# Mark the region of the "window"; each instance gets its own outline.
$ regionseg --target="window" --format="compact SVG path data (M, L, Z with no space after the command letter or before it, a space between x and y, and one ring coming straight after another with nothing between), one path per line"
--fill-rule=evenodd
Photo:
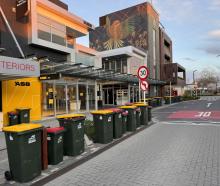
M127 59L125 58L118 58L120 59L104 60L103 61L102 65L103 69L107 70L111 70L118 73L127 73Z
M38 14L38 38L44 40L60 45L70 48L74 48L74 39L72 35L67 34L67 30L66 26L55 21L51 19Z
M117 73L121 73L122 71L122 63L121 59L120 59L116 61L116 71Z
M122 73L127 73L127 59L122 59Z

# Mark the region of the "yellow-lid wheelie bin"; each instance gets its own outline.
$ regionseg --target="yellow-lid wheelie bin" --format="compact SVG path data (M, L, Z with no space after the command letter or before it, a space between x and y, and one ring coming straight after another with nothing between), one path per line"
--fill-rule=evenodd
M107 109L113 111L113 138L116 139L122 137L122 117L123 109L115 108L109 108L111 109Z
M136 131L136 122L137 124L136 119L136 108L138 107L134 106L122 106L119 108L123 109L128 112L128 118L127 127L127 131Z
M3 130L5 133L6 144L7 146L8 158L10 170L9 172L5 172L6 179L8 180L12 179L16 181L21 183L30 181L41 174L41 137L42 125L38 124L19 124L21 125L17 125L6 127L4 127Z
M84 131L85 115L81 114L69 114L65 115L59 116L57 118L61 127L64 127L66 131L65 130L64 137L64 155L71 156L76 156L82 154L84 151Z
M110 143L113 139L113 111L111 110L98 110L90 113L93 115L93 119L95 128L95 142L105 144Z
M138 107L139 107L141 111L141 115L140 120L141 125L148 125L148 104L147 104L140 102L135 104L134 105Z

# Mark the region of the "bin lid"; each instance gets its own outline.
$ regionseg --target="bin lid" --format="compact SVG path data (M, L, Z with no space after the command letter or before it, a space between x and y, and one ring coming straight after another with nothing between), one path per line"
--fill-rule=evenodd
M16 110L30 110L32 108L19 107L21 108L16 108Z
M122 106L119 108L124 109L136 109L137 107L133 105L131 106Z
M40 124L33 124L29 123L31 124L21 124L7 127L3 127L3 131L5 132L9 132L16 133L27 131L35 129L42 128L42 125Z
M111 110L99 110L91 112L91 114L96 115L104 115L111 114L114 112Z
M58 119L65 119L74 118L85 117L85 115L83 114L65 114L67 115L62 115L55 117Z
M111 108L106 110L110 110L116 113L122 113L124 111L122 109L118 108Z
M126 111L122 113L123 116L127 116L128 114L128 112Z
M137 103L133 105L139 107L144 106L148 106L148 104L142 103Z
M55 127L53 128L47 128L47 133L55 133L60 132L65 130L64 127Z
M168 98L173 97L175 96L164 96L164 98Z

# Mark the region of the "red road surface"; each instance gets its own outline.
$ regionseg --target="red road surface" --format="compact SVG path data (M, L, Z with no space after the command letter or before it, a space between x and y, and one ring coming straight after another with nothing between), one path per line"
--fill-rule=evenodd
M167 117L170 119L190 119L199 120L204 119L219 120L220 118L220 111L180 111L173 113Z

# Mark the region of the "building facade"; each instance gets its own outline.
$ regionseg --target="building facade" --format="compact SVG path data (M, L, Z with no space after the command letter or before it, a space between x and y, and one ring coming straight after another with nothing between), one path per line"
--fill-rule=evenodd
M159 80L154 84L151 83L148 96L156 96L161 95L161 91L160 72L160 66L159 27L159 16L158 14L151 4L146 2L129 8L108 14L100 18L100 25L94 30L90 31L90 47L100 52L106 51L110 51L119 48L123 48L129 46L135 47L145 53L147 57L147 61L145 65L147 65L150 71L150 79ZM137 72L139 66L134 66L132 70L133 72ZM136 63L135 58L132 63L132 58L130 58L130 64ZM106 63L104 59L102 63Z
M161 80L166 82L166 84L162 89L162 94L165 95L170 95L170 88L172 92L172 94L174 94L183 95L184 91L184 87L186 84L186 72L184 67L177 63L173 63L173 47L171 38L167 35L163 27L161 26L159 30L160 35L160 74Z
M46 74L42 74L42 72L51 70L60 65L65 64L73 65L80 61L81 63L84 56L76 51L76 38L88 34L88 30L93 26L81 18L69 12L67 5L58 0L9 0L0 0L0 48L1 48L0 59L4 58L13 63L12 59L22 59L25 66L36 64L41 67L41 76L46 77ZM7 112L13 111L17 108L23 107L27 107L31 109L31 120L40 120L44 116L53 116L57 113L66 113L67 110L74 110L76 106L74 101L75 97L67 95L75 91L75 83L79 82L79 94L82 95L84 86L90 87L90 82L79 81L72 77L61 77L61 73L51 74L47 76L48 79L38 78L40 75L40 68L38 75L30 74L12 77L13 73L5 80L1 77L1 85L2 89L1 96L1 114L6 126L8 122ZM87 58L86 63L93 62ZM18 64L20 60L15 60Z

